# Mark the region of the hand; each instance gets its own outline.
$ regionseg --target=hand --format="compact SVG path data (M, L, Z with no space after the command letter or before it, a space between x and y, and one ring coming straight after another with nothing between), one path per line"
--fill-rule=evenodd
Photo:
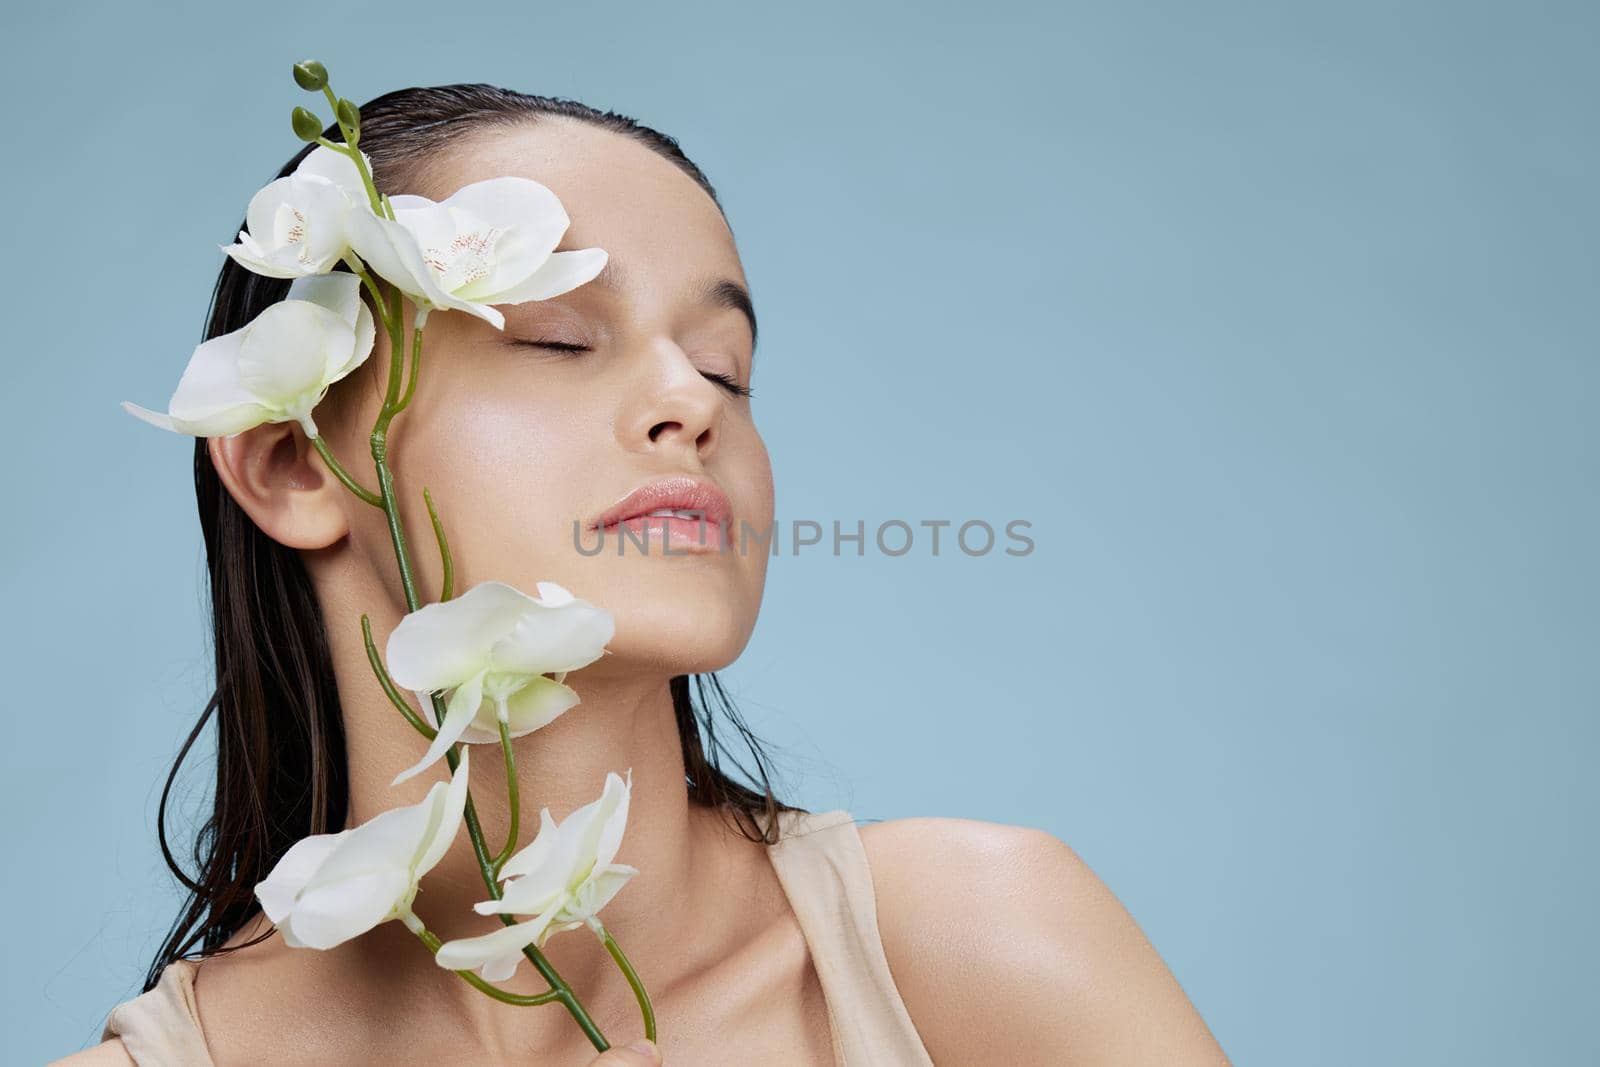
M625 1046L611 1048L592 1061L589 1067L659 1067L663 1062L662 1054L657 1046L643 1039Z

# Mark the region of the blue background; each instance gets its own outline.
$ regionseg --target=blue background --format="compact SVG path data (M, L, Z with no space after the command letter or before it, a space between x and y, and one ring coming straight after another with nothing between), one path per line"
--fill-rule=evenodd
M3 791L8 1057L35 1063L91 1042L108 1007L132 993L179 900L156 852L153 818L162 772L211 688L188 440L155 431L117 409L123 398L161 408L199 337L211 284L248 198L298 146L288 128L291 61L314 53L356 101L405 85L480 79L620 110L679 138L726 198L763 324L754 407L775 459L780 518L1032 521L1036 550L1027 558L807 553L775 561L757 637L727 678L755 728L778 748L789 797L867 819L949 814L1046 828L1075 847L1130 907L1237 1063L1595 1063L1596 812L1597 480L1597 7L1580 3L1119 3L1111 4L439 5L8 5L0 16L9 142L4 167L7 424L4 657L10 693ZM185 778L196 805L209 767L203 754Z

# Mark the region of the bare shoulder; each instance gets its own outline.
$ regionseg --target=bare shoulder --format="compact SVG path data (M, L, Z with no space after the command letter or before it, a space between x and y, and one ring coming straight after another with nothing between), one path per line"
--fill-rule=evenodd
M862 825L858 829L872 872L881 938L896 985L935 1062L1048 1062L1066 1065L1224 1065L1228 1060L1168 967L1121 902L1073 849L1049 832L1033 828L961 818L916 817Z
M134 1062L120 1039L114 1038L98 1045L55 1061L49 1067L133 1067Z

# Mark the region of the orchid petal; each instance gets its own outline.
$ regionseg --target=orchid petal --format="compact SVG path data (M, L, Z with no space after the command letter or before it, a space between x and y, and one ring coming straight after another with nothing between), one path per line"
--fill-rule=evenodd
M596 864L602 866L610 864L619 849L628 814L631 792L631 767L626 782L614 772L608 772L601 800L599 825L595 838L594 855Z
M490 228L484 220L457 214L448 204L432 201L419 197L410 197L401 204L390 203L395 207L396 223L404 228L412 237L432 269L434 277L447 292L452 288L443 283L441 276L447 272L448 262L453 245L461 229Z
M557 601L557 606L529 598L517 623L491 650L491 662L496 669L531 674L540 674L576 670L599 659L615 632L614 618L602 608L569 596L566 601Z
M508 732L511 737L520 737L543 727L580 702L578 694L570 687L541 676L534 676L521 688L507 698Z
M121 405L124 410L146 422L170 431L198 437L211 437L230 436L270 421L280 421L275 418L277 413L260 405L248 404L222 409L212 414L193 419L181 419L124 401Z
M439 801L439 820L432 828L421 855L414 864L413 877L418 878L432 870L448 851L457 836L462 822L468 789L469 750L463 750L449 784Z
M565 921L559 921L561 916L570 914L564 910L558 916L558 921L553 921L540 936L536 943L537 947L543 948L548 940L556 934L581 928L586 924L587 918L572 919Z
M541 828L533 844L510 859L502 869L502 876L512 875L499 899L474 905L481 914L530 914L535 910L556 912L544 936L597 921L595 915L638 869L609 862L620 843L631 784L631 769L626 780L610 772L601 797L580 807L559 824L550 819L548 809L541 811Z
M351 330L338 314L310 301L286 300L268 306L253 320L240 346L237 363L242 384L262 401L286 409L299 397L327 388L323 377L331 351L346 353L351 343Z
M294 175L298 177L307 176L321 178L330 182L351 197L353 203L367 203L367 192L360 171L348 152L320 145L312 149L296 168ZM370 173L370 157L364 152L359 152L366 164Z
M544 607L560 607L571 603L576 599L574 595L564 587L554 582L546 581L536 582L537 598Z
M501 898L476 904L473 909L484 915L496 914L529 915L541 912L566 899L570 895L566 885L568 864L544 868L523 877L510 880L506 885Z
M342 380L368 359L373 352L376 333L374 318L369 308L358 301L353 337L353 343L348 354L340 361L336 349L330 349L330 360L326 368L324 380L330 384Z
M246 210L246 231L242 231L236 244L222 249L244 268L268 277L291 278L325 273L349 252L346 218L353 205L365 199L365 189L353 162L342 152L321 147L310 152L293 174L275 180L254 194Z
M602 272L608 261L608 253L599 247L551 253L544 263L524 280L506 290L487 298L491 303L506 305L547 299L566 293L592 280Z
M443 756L446 750L457 741L475 716L482 701L483 674L481 672L472 676L455 689L447 703L445 716L425 755L414 765L398 774L390 784L397 785L419 773Z
M318 274L326 273L348 254L350 247L345 219L351 209L351 196L333 183L319 178L300 180L298 208L303 234L298 243L300 260L308 270Z
M456 218L474 220L479 228L491 228L495 235L492 251L478 259L484 270L468 283L452 287L457 296L486 303L497 294L523 282L544 265L571 223L558 197L547 187L530 179L507 176L473 183L452 194L444 203Z
M302 300L323 307L339 316L350 329L350 344L346 348L343 333L330 338L325 350L326 361L321 371L321 380L326 386L339 381L358 367L371 355L375 338L375 325L371 311L362 300L360 293L362 283L357 275L346 271L329 274L301 277L291 284L286 300Z
M334 273L301 277L292 282L285 299L309 302L333 312L348 326L353 329L356 325L359 310L365 306L361 298L360 292L362 283L357 275L343 271Z
M463 970L476 968L504 959L513 954L520 954L523 948L536 942L554 917L552 910L533 919L509 926L504 926L488 934L444 942L435 955L435 961L439 966L452 970Z
M573 878L573 870L578 865L576 824L558 828L551 823L541 827L541 836L546 836L551 844L542 850L531 846L514 857L516 876L507 881L499 899L474 905L481 914L533 914L544 910L566 897ZM508 868L512 868L512 860L501 871L504 877Z
M457 209L497 227L509 229L514 227L522 236L527 248L543 256L551 252L570 225L570 220L558 196L547 186L534 180L518 176L500 176L464 185L442 201L442 206Z
M421 248L413 234L397 221L379 217L371 212L357 209L350 212L346 222L353 248L372 271L395 286L418 303L442 308L450 298L438 285L432 269L424 260Z
M540 811L540 827L533 841L508 859L499 872L502 879L525 876L544 865L553 851L557 837L558 827L547 806ZM481 913L489 914L493 909Z
M131 414L161 428L201 436L232 435L264 423L298 421L315 431L309 415L332 383L350 372L370 355L375 334L371 314L360 301L357 276L342 274L298 278L291 284L289 298L267 306L248 325L197 345L164 415L126 402L122 406Z
M598 868L580 887L575 896L575 900L567 909L573 914L582 916L588 919L594 917L639 870L629 865L614 864Z
M435 782L421 802L385 811L357 827L334 834L312 835L291 847L254 891L268 917L276 923L290 947L328 949L406 911L417 891L417 881L441 860L459 832L467 795L468 757L464 754L449 782Z
M295 183L292 177L286 176L274 180L256 192L251 198L246 209L246 232L242 231L239 238L240 244L247 247L254 246L253 251L269 254L277 245L274 236L282 210L291 204Z
M391 917L396 904L409 887L407 872L402 868L390 866L373 869L321 885L314 885L301 892L288 921L294 935L306 948L327 949L366 932Z
M298 841L287 850L264 880L256 885L254 892L268 918L275 923L281 922L291 911L296 896L308 883L322 864L345 836L348 830L335 833L312 835Z
M302 205L307 190L290 176L273 181L253 196L246 210L247 231L240 231L237 244L219 247L247 270L267 277L294 278L327 268L312 261L302 235L314 228L307 224L307 214L317 209Z
M396 194L389 197L390 204L394 209L397 217L403 212L421 210L437 206L437 202L424 196L412 194Z
M508 584L488 580L447 601L427 604L404 617L392 632L386 646L386 660L390 675L399 686L416 691L431 691L455 686L488 667L488 650L516 626L531 599Z
M244 406L263 406L262 401L243 381L238 365L239 353L251 327L246 326L203 342L195 348L167 407L175 419L191 421Z
M429 246L423 235L414 231L412 227L420 227L429 232L447 225L436 221L434 209L402 212L397 207L395 220L379 217L369 212L351 211L346 221L353 247L375 272L399 288L423 308L463 310L487 321L497 329L503 329L505 316L491 307L461 299L453 294L441 283L440 272L430 263L426 250Z
M421 802L386 810L347 832L347 836L326 860L307 884L308 890L324 884L333 884L376 870L392 868L407 872L425 844L431 826L437 823L439 802L448 786L447 782L436 782Z
M525 958L521 951L507 953L501 957L487 961L478 969L481 977L490 982L504 982L513 977L521 961Z

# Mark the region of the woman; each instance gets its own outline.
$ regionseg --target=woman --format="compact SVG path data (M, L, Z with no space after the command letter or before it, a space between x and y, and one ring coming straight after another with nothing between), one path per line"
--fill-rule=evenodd
M737 529L767 530L775 511L771 469L749 398L757 326L734 239L710 184L671 139L615 114L476 84L389 93L362 108L362 141L382 190L442 198L474 180L520 174L552 188L573 220L561 248L605 248L606 271L563 296L506 307L503 332L468 314L430 317L420 386L389 438L407 530L427 533L426 486L449 532L457 591L494 578L524 589L552 580L615 615L608 655L568 677L583 703L515 744L523 810L565 814L595 796L608 770L632 769L630 824L618 858L641 871L607 907L605 920L648 985L661 1026L658 1052L595 1049L560 1007L512 1008L490 1000L435 964L400 923L386 923L327 952L286 947L251 892L293 842L416 800L446 773L443 763L391 790L390 779L417 760L423 740L401 722L370 673L359 618L368 613L379 645L407 611L383 514L342 487L293 422L197 441L196 478L214 596L219 757L216 810L201 835L191 902L152 966L145 994L115 1009L102 1044L60 1062L74 1064L568 1063L793 1064L1217 1064L1227 1060L1169 971L1118 901L1065 844L1039 830L959 819L912 818L856 828L846 812L806 813L773 798L755 745L760 792L728 779L700 735L704 696L750 638L764 589L766 550L663 552L658 528L648 550L589 551L619 511L713 500ZM544 951L617 1047L640 1033L635 997L591 937L553 937ZM345 467L359 471L390 363L382 330L373 356L318 405L317 424ZM418 906L441 939L484 933L480 874L463 837L428 876ZM288 287L227 262L218 281L209 337L242 327ZM473 786L489 841L506 833L504 770L491 758L473 760ZM438 555L415 550L419 589L442 588ZM527 966L506 987L538 993L545 983Z

